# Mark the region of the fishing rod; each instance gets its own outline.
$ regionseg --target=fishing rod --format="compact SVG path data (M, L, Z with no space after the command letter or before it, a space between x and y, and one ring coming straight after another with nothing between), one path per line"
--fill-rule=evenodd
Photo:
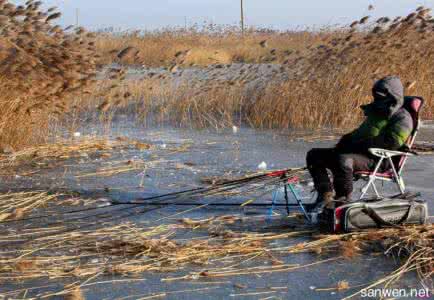
M252 206L263 207L272 205L275 206L285 206L288 208L293 206L295 207L301 205L298 203L289 203L288 190L286 183L284 187L285 204L281 203L250 203L243 205L243 203L229 203L231 202L219 203L187 202L177 202L147 201L143 201L147 199L137 199L139 200L125 202L121 201L114 201L111 203L122 205L134 205L141 204L145 205L176 206L212 206L216 207L233 206ZM282 176L286 170L284 171L280 171L272 172L267 174L269 178L281 177L277 180L273 179L270 183L274 184L281 183L285 183L289 179L285 176ZM299 179L294 177L296 182L301 182ZM303 171L306 169L297 169L297 171ZM257 189L253 189L248 191L249 192L256 190ZM268 183L264 183L264 186L259 187L262 188ZM202 196L209 196L209 194L205 194ZM219 193L222 191L218 191L215 193ZM291 171L295 171L293 168Z
M48 227L59 225L64 225L66 222L71 223L71 221L77 221L89 219L96 217L100 217L101 220L112 217L113 216L104 216L108 213L116 212L117 213L128 210L133 209L147 205L146 202L142 202L145 199L151 199L160 198L169 195L168 193L164 195L156 196L142 199L142 201L136 203L132 203L113 202L114 205L108 207L115 207L115 206L128 204L128 206L117 209L112 210L103 212L70 219L59 221L46 224L47 228ZM200 194L196 195L191 193L183 194L179 192L169 194L172 195L176 194L178 197L171 196L176 200L180 200L184 198L190 198L196 196L202 196L207 197L239 188L240 186L239 184L235 184L238 180L221 184L216 188L206 189L210 191L206 194ZM250 177L250 178L254 179L249 182L252 183L259 182L259 179L255 177L254 178ZM276 178L270 176L270 180L276 181ZM26 229L39 228L37 227L29 227ZM154 201L155 206L159 201ZM165 207L170 206L169 204ZM171 200L170 199L165 200Z
M147 203L142 203L151 206L157 206L155 205L162 206L202 206L223 207L227 206L232 207L238 207L236 206L245 207L266 207L271 205L273 204L271 203L250 203L243 206L243 203L236 203L232 202L226 203L209 203L187 202L182 202L178 203L172 202L151 202ZM272 205L276 206L279 207L284 207L288 206L293 207L298 207L299 205L300 204L292 203L277 203ZM123 204L130 205L132 205L136 203L134 202L127 202Z
M139 200L125 202L121 201L113 201L114 204L125 205L139 205L137 204L145 205L178 206L202 206L206 205L213 206L240 206L244 203L217 203L187 202L174 202L152 201L143 201L146 199L137 199ZM250 189L244 192L251 192L263 188L267 185L275 185L279 183L283 183L288 179L284 178L285 179L268 176L270 178L269 182L260 181L264 185ZM241 185L223 189L213 190L209 193L201 195L205 197L221 193L242 187ZM271 203L250 203L245 205L257 206L264 206L271 205ZM287 204L280 204L276 206L283 206ZM248 183L255 184L255 181ZM291 204L287 203L289 206L293 206ZM182 198L178 198L175 200L179 200Z
M66 228L63 230L49 233L43 236L40 236L36 238L37 239L48 237L55 235L64 234L75 231L93 227L104 224L108 222L112 222L121 219L137 215L141 215L164 208L161 205L154 208L149 208L144 210L140 212L132 212L125 215L112 217L112 216L101 218L95 223L90 224L86 224L72 228ZM141 204L137 204L130 207L127 207L131 209L142 207L144 206L142 202ZM233 187L228 187L223 191L227 191L233 189L238 188L238 186ZM274 181L279 182L283 179L274 177L274 178L270 177ZM209 204L204 204L201 206L206 206ZM121 209L126 211L126 208ZM155 220L150 222L150 223L155 222ZM155 204L157 203L159 202L155 202ZM217 191L220 192L222 191Z
M289 169L271 172L248 177L216 184L208 188L202 187L159 195L140 199L139 200L146 204L145 201L163 199L167 201L171 198L176 199L178 195L199 194L217 189L228 185L232 185L244 183L247 183L256 179L260 179L266 177L280 177L291 172L297 172L305 170L305 168L301 168L299 169ZM95 207L70 211L60 213L53 215L53 214L38 216L15 220L8 220L0 221L0 224L12 223L16 223L35 220L60 216L79 213L105 209L120 205L125 205L130 203L126 203L113 201L107 206L99 207ZM128 207L129 209L133 207ZM101 215L98 214L94 216Z
M44 235L33 238L30 237L24 241L19 244L23 244L27 242L32 241L38 240L52 236L61 234L65 234L79 230L90 228L110 222L130 217L137 215L141 215L150 212L158 210L164 207L160 206L157 206L157 207L145 209L140 212L133 212L125 214L118 216L108 216L101 218L97 219L96 222L89 224L85 224L80 226L76 226L72 228L66 228L62 230L48 233ZM143 207L142 203L123 208L117 211L128 210ZM238 186L230 186L223 189L218 190L213 193L221 193L222 191L226 191L240 187ZM102 214L87 216L86 217L74 219L74 220L85 219L90 217L94 217ZM269 177L274 181L278 181L282 180L279 178L273 178ZM47 224L50 226L57 224L57 223L53 224ZM61 222L62 225L66 222ZM155 198L154 196L149 198ZM31 229L30 227L26 229ZM257 179L254 181L255 183ZM227 185L227 183L224 184Z
M293 172L292 177L294 177L296 173L301 171L304 169L289 169L287 170L277 171L244 178L237 180L229 181L219 184L217 184L209 188L197 188L189 190L171 193L140 199L141 201L137 203L131 203L128 207L124 207L114 211L117 212L134 209L147 204L144 200L161 199L174 198L179 200L187 196L194 196L200 194L207 196L213 195L243 187L245 182L253 184L264 178L270 178L269 182L265 182L260 188L272 183L276 184L287 180L288 173ZM164 206L160 205L158 207L146 209L140 212L134 212L119 216L105 216L102 218L91 224L86 224L72 228L66 228L63 230L50 233L37 237L37 239L66 233L93 227L124 218L130 217L136 215L140 215L163 208ZM100 216L107 214L107 212L66 220L67 222L87 219ZM65 224L66 221L48 224L48 226L52 226L56 224ZM128 204L130 203L112 203L115 204L109 207ZM174 206L178 203L172 203L165 204L165 207L170 206ZM162 201L153 201L155 206L158 203L163 203L163 199ZM207 204L202 204L202 206L213 205L211 202ZM222 204L215 203L217 206ZM259 188L256 187L254 190Z

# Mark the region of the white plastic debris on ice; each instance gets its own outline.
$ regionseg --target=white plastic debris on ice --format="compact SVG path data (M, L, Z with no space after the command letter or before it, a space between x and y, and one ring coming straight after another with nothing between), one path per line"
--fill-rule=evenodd
M258 169L261 170L266 170L267 168L267 166L266 162L262 161L264 162L262 162L258 165Z

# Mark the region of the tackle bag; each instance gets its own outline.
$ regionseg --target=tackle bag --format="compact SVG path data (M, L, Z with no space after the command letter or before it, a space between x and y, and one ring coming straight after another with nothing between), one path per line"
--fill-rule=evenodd
M379 200L363 200L347 204L334 209L325 209L320 217L320 222L328 231L337 232L350 232L365 229L372 228L391 227L399 225L420 225L425 224L428 218L428 207L426 201L422 200L394 199L381 199Z

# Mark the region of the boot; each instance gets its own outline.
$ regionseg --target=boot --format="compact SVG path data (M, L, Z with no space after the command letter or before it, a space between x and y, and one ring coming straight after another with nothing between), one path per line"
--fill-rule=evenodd
M315 211L319 211L326 207L327 208L329 208L329 206L333 205L334 197L334 193L332 192L322 192L324 193L319 193L315 203L312 204L308 209L310 212Z
M332 192L327 192L323 194L322 197L324 203L324 207L329 209L333 209L334 207L334 193Z
M346 196L338 197L335 201L334 199L335 206L336 208L347 204L351 202L352 200L352 195L350 194Z

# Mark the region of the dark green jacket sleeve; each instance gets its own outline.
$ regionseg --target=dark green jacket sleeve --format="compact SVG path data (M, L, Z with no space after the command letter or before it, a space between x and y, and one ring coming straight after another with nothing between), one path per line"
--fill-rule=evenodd
M350 147L352 151L360 153L367 152L369 148L379 148L391 150L399 150L403 146L404 146L412 132L413 128L413 121L411 115L404 109L400 109L388 122L388 123L383 130L381 130L380 134L376 136L372 136L368 138L357 140L353 140Z

